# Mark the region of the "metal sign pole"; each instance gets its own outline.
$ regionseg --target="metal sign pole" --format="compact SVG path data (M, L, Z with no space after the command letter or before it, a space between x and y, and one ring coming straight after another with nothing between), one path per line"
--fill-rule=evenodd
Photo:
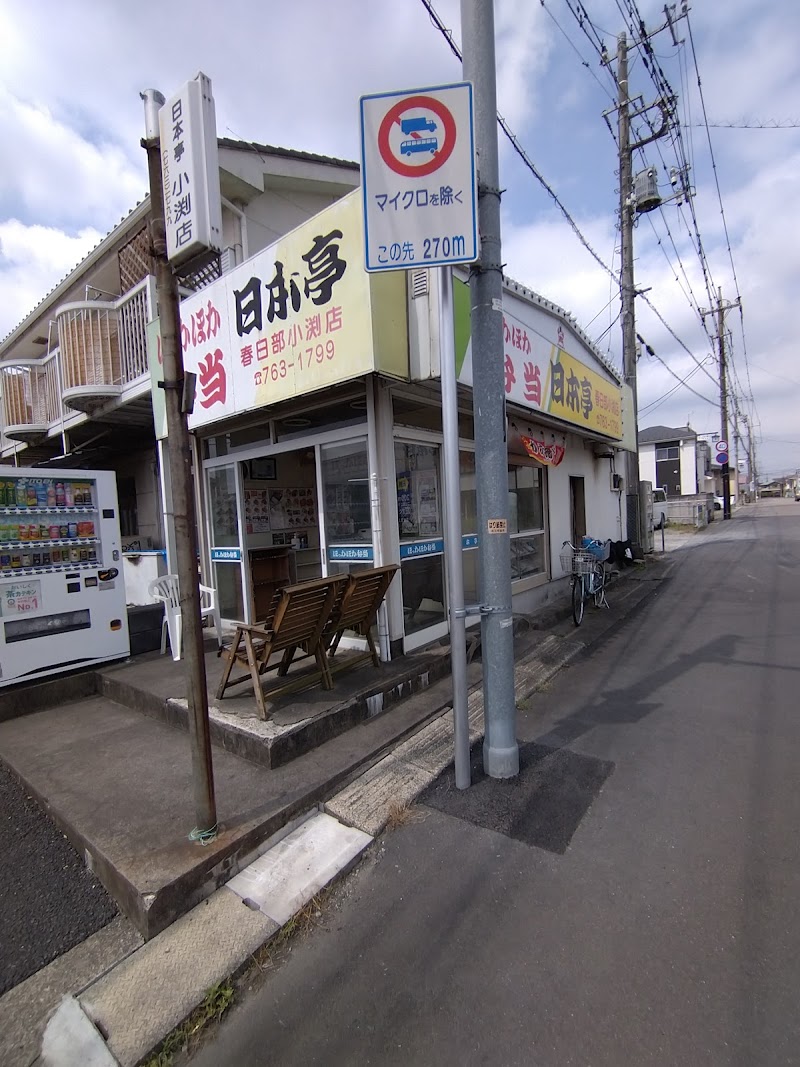
M471 785L467 684L465 617L460 499L460 466L459 462L457 392L451 267L439 267L439 345L442 400L445 503L445 538L446 574L450 623L450 636L453 695L455 780L457 789L466 789Z

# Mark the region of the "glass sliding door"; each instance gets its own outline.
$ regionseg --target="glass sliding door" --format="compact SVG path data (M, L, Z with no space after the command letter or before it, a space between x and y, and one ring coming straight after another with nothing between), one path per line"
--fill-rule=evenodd
M444 564L443 495L441 477L439 447L435 445L396 441L395 446L395 461L405 640L404 645L407 651L445 634L447 630L447 621Z
M324 505L324 524L328 574L344 573L374 565L374 555L367 441L363 439L320 445L321 482Z
M222 618L231 621L241 621L247 618L243 592L243 556L241 544L240 507L240 494L237 463L207 470L207 487L210 559Z

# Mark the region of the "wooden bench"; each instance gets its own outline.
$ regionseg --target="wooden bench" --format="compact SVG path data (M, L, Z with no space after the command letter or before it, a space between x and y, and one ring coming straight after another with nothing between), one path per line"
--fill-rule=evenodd
M333 683L327 656L327 645L321 640L326 626L341 602L348 584L347 575L339 575L289 586L275 594L267 618L254 624L238 623L231 647L222 651L226 663L217 691L217 698L222 699L228 688L248 679L252 680L259 715L263 720L267 718L264 693L261 687L261 677L271 668L270 661L275 653L284 652L277 669L279 676L285 676L298 648L302 649L305 655L315 657L323 687L331 690ZM271 696L298 686L297 681L271 689ZM245 668L245 673L231 678L232 669L237 662ZM309 680L304 678L300 685L307 685Z
M371 630L375 624L379 607L395 574L400 569L396 563L380 567L356 571L348 576L347 585L338 606L331 615L323 630L322 643L330 657L334 656L344 631L350 630L367 640L369 651L332 669L336 672L353 668L371 658L374 665L379 666L380 660Z

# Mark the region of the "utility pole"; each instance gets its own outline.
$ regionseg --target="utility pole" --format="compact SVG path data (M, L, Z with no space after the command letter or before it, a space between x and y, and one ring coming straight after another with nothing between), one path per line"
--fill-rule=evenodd
M481 586L481 621L485 733L483 760L485 773L492 778L511 778L519 773L519 749L516 737L516 710L514 692L513 625L511 602L508 472L502 314L502 272L497 123L494 12L494 0L461 0L463 77L474 84L475 141L478 169L479 230L481 237L480 259L472 269L470 284L475 446L480 476L477 481Z
M625 454L627 520L628 536L635 545L642 544L639 497L638 413L636 353L635 298L633 266L633 224L635 209L633 199L632 166L632 154L630 142L630 105L628 77L628 50L626 34L622 32L618 37L617 60L619 161L621 256L621 306L623 373L624 383L631 388L633 413L634 449Z
M717 319L719 366L720 397L721 439L729 444L728 457L730 456L730 447L728 417L728 398L725 341L725 312L741 305L740 298L733 302L723 303L721 287L718 291L717 309L701 310L703 317L715 314ZM731 519L730 494L730 465L729 460L722 465L723 497L723 519Z
M216 835L217 822L209 726L207 692L198 578L198 545L190 441L186 414L183 408L184 376L183 357L179 341L180 321L178 285L167 257L158 112L164 101L163 94L151 89L144 91L146 136L141 143L147 152L150 189L150 243L155 272L159 314L168 436L167 443L173 498L173 515L182 622L182 643L188 704L196 826L189 837L205 844Z
M722 440L730 443L728 437L728 408L726 364L724 329L724 310L721 287L718 291L718 331L719 361L720 395L721 427ZM722 465L723 499L723 519L731 519L730 496L730 466L729 459Z

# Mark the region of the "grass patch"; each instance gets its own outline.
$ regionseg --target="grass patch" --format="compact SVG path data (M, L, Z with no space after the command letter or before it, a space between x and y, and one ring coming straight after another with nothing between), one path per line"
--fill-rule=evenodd
M395 802L389 806L386 830L394 830L405 825L420 821L424 818L424 813L417 808L411 806L407 803Z
M235 991L230 981L225 980L212 987L207 993L203 1001L180 1026L176 1028L167 1036L158 1052L145 1061L144 1067L171 1067L177 1053L188 1050L192 1043L198 1039L202 1031L211 1023L218 1023L234 1001Z

